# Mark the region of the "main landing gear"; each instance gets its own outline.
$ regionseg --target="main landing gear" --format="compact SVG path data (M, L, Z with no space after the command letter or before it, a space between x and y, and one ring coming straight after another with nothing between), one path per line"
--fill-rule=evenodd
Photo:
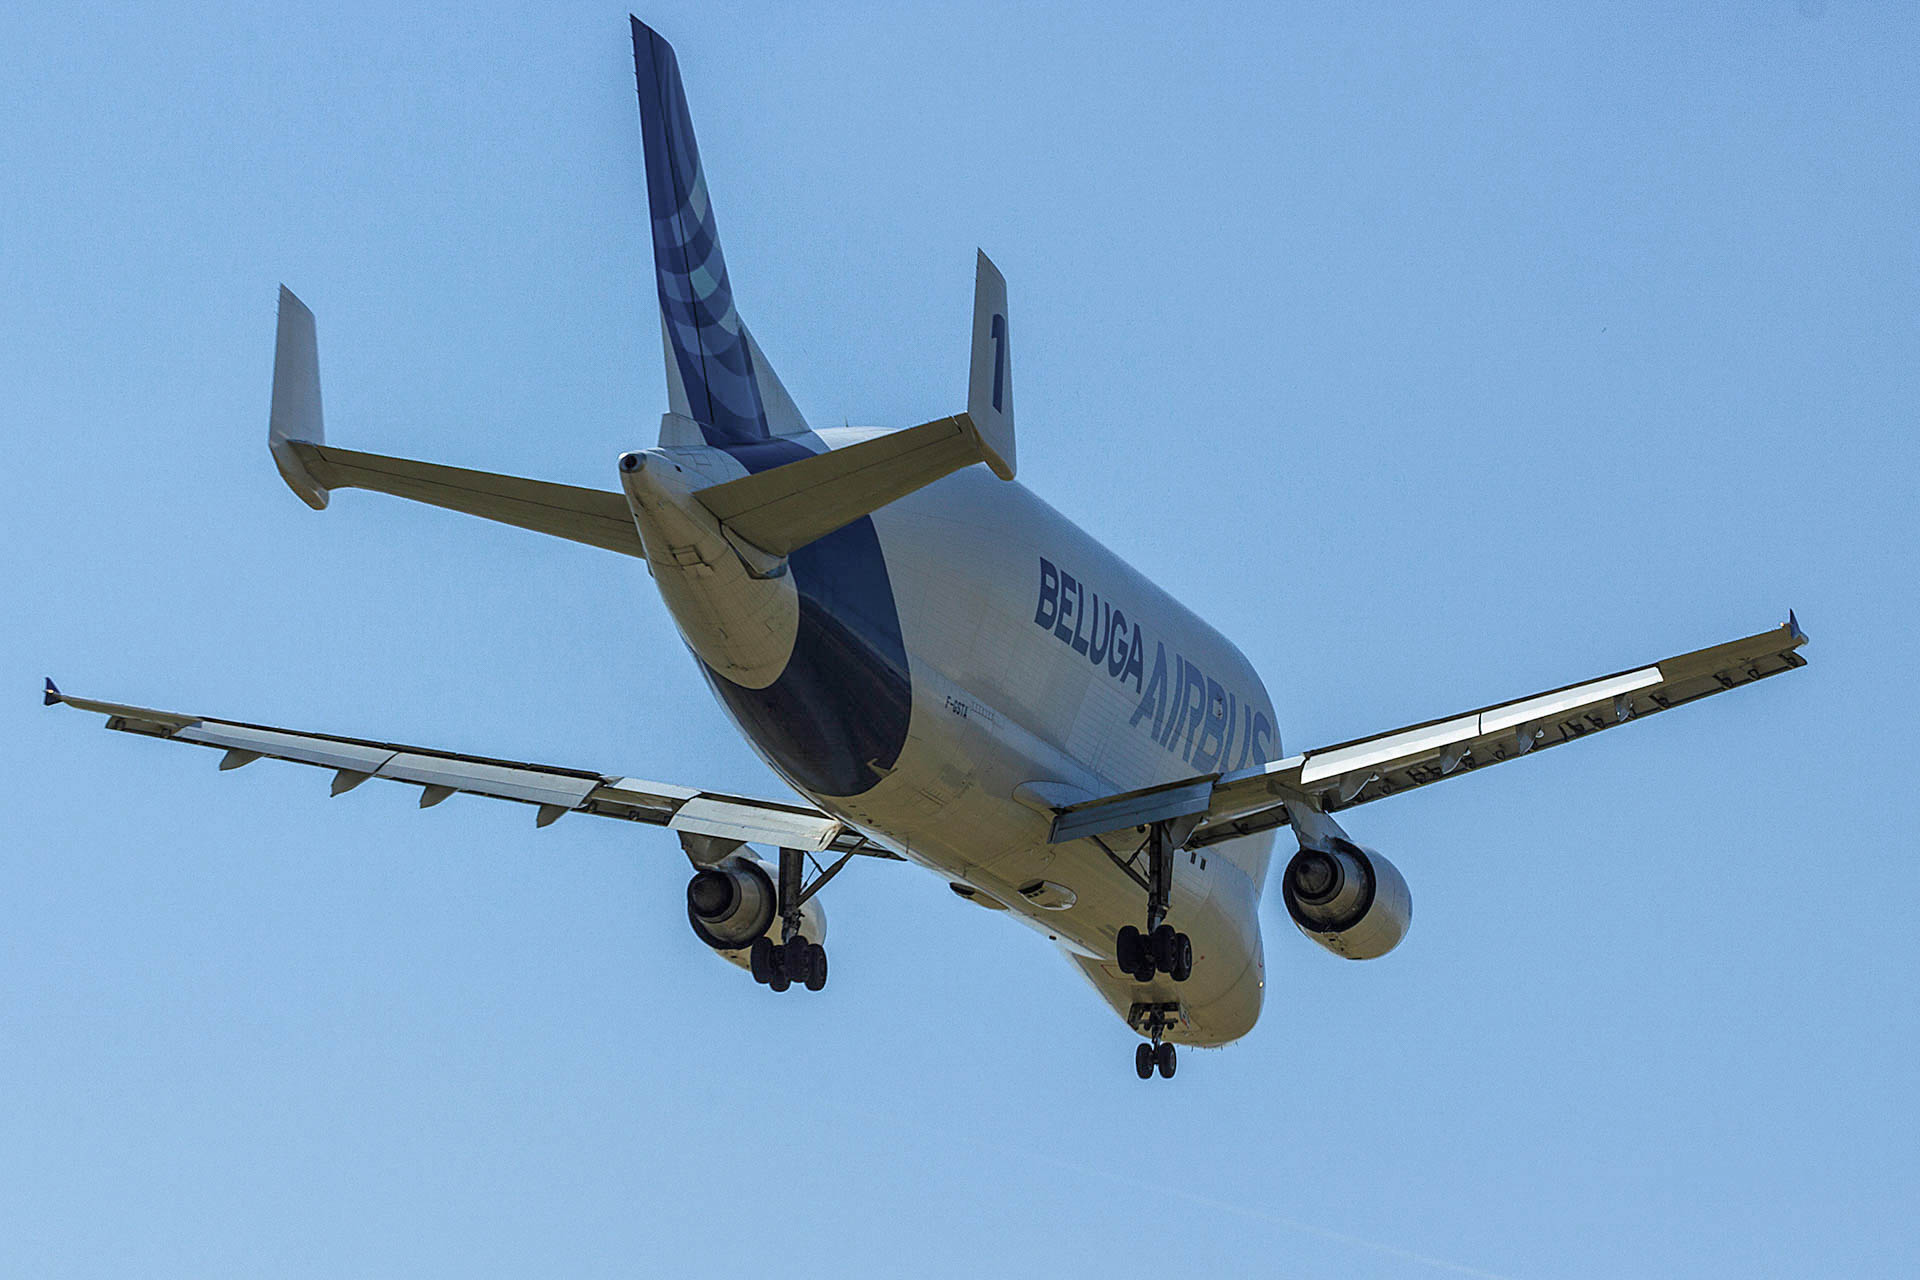
M1120 968L1145 984L1161 973L1182 984L1192 975L1193 951L1190 937L1164 922L1170 906L1174 859L1178 843L1170 821L1151 824L1147 838L1148 872L1147 930L1143 933L1131 925L1121 927L1116 937L1116 959ZM1171 1058L1161 1072L1166 1076L1172 1076Z
M1116 958L1121 968L1143 983L1150 982L1157 973L1166 973L1174 982L1184 982L1191 976L1193 961L1192 945L1189 936L1162 922L1145 936L1131 925L1121 927L1116 938Z
M796 981L812 991L820 991L826 982L828 968L826 952L820 944L809 942L803 934L794 934L786 943L777 944L767 937L756 939L749 952L749 965L754 979L778 992L784 992Z
M1165 921L1170 907L1175 854L1192 830L1192 818L1151 823L1147 832L1147 929L1143 932L1131 925L1123 926L1116 934L1116 959L1119 967L1144 985L1161 973L1182 984L1191 977L1195 956L1190 938ZM1140 1080L1150 1079L1156 1072L1164 1079L1172 1079L1177 1067L1177 1050L1163 1035L1181 1016L1177 1000L1134 1004L1127 1021L1149 1039L1135 1046L1135 1068Z
M749 951L749 967L755 981L771 987L776 992L785 992L796 982L815 992L824 988L828 974L827 956L823 946L809 941L801 931L801 908L810 892L803 891L804 853L799 850L782 848L779 855L778 888L782 943L776 943L769 937L756 938ZM836 865L832 871L816 880L815 891L840 867Z

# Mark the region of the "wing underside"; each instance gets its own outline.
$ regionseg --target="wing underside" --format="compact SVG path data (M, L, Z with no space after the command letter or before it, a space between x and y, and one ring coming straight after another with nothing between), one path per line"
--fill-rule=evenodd
M1186 845L1196 847L1289 824L1288 803L1304 803L1331 813L1498 764L1806 665L1797 651L1807 638L1792 615L1781 628L1531 696L1321 748L1227 775L1206 775L1057 809L1051 840L1057 843L1148 822L1193 819L1197 825Z
M544 826L571 812L662 826L688 836L890 858L896 856L819 809L586 770L507 760L363 739L311 733L71 697L47 681L46 702L104 715L109 729L222 750L220 768L227 771L266 757L333 770L335 796L375 778L418 785L422 808L462 793L534 805L537 825Z

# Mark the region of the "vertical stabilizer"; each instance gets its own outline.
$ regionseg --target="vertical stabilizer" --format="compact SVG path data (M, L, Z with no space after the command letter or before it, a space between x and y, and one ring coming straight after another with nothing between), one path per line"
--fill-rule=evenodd
M808 430L804 420L748 332L735 307L673 48L639 19L631 19L657 283L664 332L670 410L698 422L712 445L743 443Z

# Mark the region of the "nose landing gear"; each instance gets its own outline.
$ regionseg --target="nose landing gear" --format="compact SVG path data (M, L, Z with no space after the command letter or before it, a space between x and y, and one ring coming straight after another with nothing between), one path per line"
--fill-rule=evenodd
M1170 1002L1136 1004L1129 1011L1128 1022L1149 1040L1136 1045L1135 1058L1136 1074L1143 1080L1150 1079L1156 1070L1163 1079L1172 1079L1177 1067L1177 1053L1174 1044L1163 1039L1163 1034L1182 1018L1179 1004Z
M1162 1078L1172 1078L1177 1068L1177 1056L1175 1047L1171 1042L1159 1041L1154 1043L1142 1042L1136 1046L1135 1062L1137 1075L1143 1080L1150 1079L1157 1069Z

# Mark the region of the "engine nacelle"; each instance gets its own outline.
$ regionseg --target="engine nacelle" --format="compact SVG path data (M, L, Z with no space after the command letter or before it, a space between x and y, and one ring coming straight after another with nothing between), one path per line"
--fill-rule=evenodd
M1334 841L1329 849L1303 849L1289 861L1282 878L1282 893L1288 911L1297 927L1309 938L1337 955L1356 960L1376 958L1390 952L1404 937L1411 923L1411 893L1402 875L1382 854L1342 841Z
M742 968L749 967L748 950L754 941L764 936L781 943L777 887L777 868L758 859L736 855L696 872L687 887L688 917L695 934L719 955ZM826 932L825 913L817 899L809 899L801 908L801 932L809 942L824 943Z

